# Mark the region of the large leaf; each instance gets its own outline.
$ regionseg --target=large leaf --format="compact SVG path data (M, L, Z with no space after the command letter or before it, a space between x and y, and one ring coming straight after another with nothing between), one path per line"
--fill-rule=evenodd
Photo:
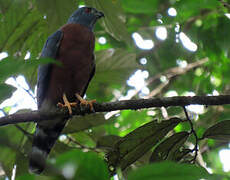
M35 180L35 175L29 174L25 174L20 176L19 176L15 179L18 180Z
M203 135L203 138L207 138L212 139L222 140L229 141L230 139L230 120L226 120L224 121L218 122L218 123L212 126L205 131Z
M21 152L22 150L24 134L23 134L15 128L17 127L11 126L8 126L4 127L0 127L0 147L1 151L0 156L0 161L2 164L3 169L10 178L12 171L12 170L14 166L16 163L16 157L17 157L21 159L25 159L24 154ZM13 137L12 135L13 133Z
M35 75L32 80L31 82L34 86L35 85L36 79L36 71L39 64L56 63L58 62L54 60L47 58L43 58L38 60L36 59L30 59L26 61L23 59L19 58L15 58L11 56L7 57L0 61L0 83L2 83L8 78L11 76L22 74L29 78L34 74Z
M3 14L1 19L0 30L0 51L6 51L12 55L17 52L19 56L20 55L25 55L27 50L36 56L37 56L41 49L44 42L44 35L47 32L43 28L43 24L44 20L42 16L30 2L26 0L21 0L13 2L9 1L1 0L0 3L5 5L2 8Z
M99 113L95 114L90 114L83 116L73 116L68 122L66 127L64 128L63 133L72 133L81 131L92 128L93 127L101 125L108 123L109 122L105 120L104 115L103 113Z
M112 92L112 87L120 87L125 83L127 79L136 68L140 66L136 63L136 55L133 53L129 53L128 51L120 49L109 49L107 50L103 50L96 52L96 73L92 81L89 86L89 89L87 90L87 94L95 94L94 98L104 98L107 96L111 96Z
M128 175L128 180L144 180L142 179L149 180L155 179L160 180L190 180L207 179L211 179L212 175L209 174L204 168L198 167L194 165L185 164L181 164L170 162L165 161L165 162L151 164L138 169L134 171Z
M101 82L108 83L121 83L122 78L124 79L123 82L128 77L133 70L139 67L136 61L136 54L132 53L129 52L122 49L106 49L108 50L103 50L96 52L96 64L97 68L96 73L96 78L100 79ZM109 79L107 78L110 77Z
M158 0L147 0L137 1L123 0L121 1L124 8L126 10L129 12L134 13L144 13L151 14L155 11L157 10Z
M103 21L104 22L103 25L106 31L112 36L119 41L124 41L128 43L132 42L131 41L131 39L129 35L128 34L125 24L125 16L123 12L120 4L119 1L98 0L97 0L85 0L85 3L90 6L94 7L97 9L102 11L105 15L105 17Z
M120 140L121 140L121 137L120 136L112 135L108 135L106 136L102 136L102 137L98 139L97 144L97 148L108 149L110 150L114 148L115 144Z
M179 132L181 133L177 133L171 136L158 145L152 154L150 158L150 161L153 162L165 160L171 160L175 158L174 155L175 151L176 152L183 146L189 135L189 133L187 132Z
M38 0L36 1L38 9L42 12L44 16L46 16L49 28L49 32L52 33L66 23L71 14L75 11L74 10L78 9L78 4L73 0L69 0L64 2L64 4L62 0L48 0L50 1L42 0Z
M148 151L155 145L171 130L182 121L178 118L172 118L169 120L163 121L159 124L157 120L155 120L144 125L136 129L124 137L115 144L115 146L114 150L109 153L108 156L109 164L116 166L118 163L122 169L124 169L138 159Z
M98 180L108 180L109 178L108 170L106 165L103 160L98 157L95 153L84 153L78 150L73 150L75 151L70 151L59 156L57 159L55 164L62 170L64 176L69 179L76 179L93 180L91 179Z
M201 0L203 1L198 0L188 1L190 0L186 0L182 1L177 1L177 3L175 3L175 8L179 10L177 15L176 18L177 21L182 22L195 15L201 13L202 9L204 11L203 13L205 13L204 9L205 10L210 10L215 8L218 7L218 1L214 0Z
M3 101L4 100L10 97L12 93L16 88L15 88L11 86L6 84L1 84L0 82L0 105Z

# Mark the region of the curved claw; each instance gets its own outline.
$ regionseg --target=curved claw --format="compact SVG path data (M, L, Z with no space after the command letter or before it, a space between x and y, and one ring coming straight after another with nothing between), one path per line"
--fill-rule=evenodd
M78 94L76 93L75 95L80 102L80 106L86 106L86 108L89 104L90 107L90 111L95 112L93 105L94 102L95 104L96 100L92 100L88 101L84 99Z
M77 105L77 103L75 102L69 102L65 94L63 94L63 98L64 104L63 104L59 102L57 105L58 107L63 108L63 107L67 107L70 115L72 115L72 108L70 107L73 107Z

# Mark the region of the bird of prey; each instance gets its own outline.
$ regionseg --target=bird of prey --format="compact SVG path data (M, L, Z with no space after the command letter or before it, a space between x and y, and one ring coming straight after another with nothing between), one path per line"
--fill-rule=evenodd
M43 112L51 111L53 109L57 107L57 103L60 106L67 106L71 115L72 111L71 106L81 101L81 103L87 103L82 98L85 93L89 83L95 72L94 52L95 40L93 29L95 24L98 19L104 16L104 14L94 8L88 7L82 7L75 11L69 18L67 23L49 37L48 38L42 50L41 57L46 58L44 57L52 58L61 63L61 65L51 64L41 65L38 69L37 92L38 109ZM68 119L56 118L55 120L49 121L44 121L37 123L32 146L29 163L29 171L33 173L39 174L44 170L46 159L51 149L55 143L64 127ZM92 109L92 102L89 103Z

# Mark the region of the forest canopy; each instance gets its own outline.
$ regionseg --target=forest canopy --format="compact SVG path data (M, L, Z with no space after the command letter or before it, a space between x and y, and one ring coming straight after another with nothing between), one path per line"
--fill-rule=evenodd
M206 179L230 179L230 166L224 159L229 161L230 153L229 145L230 135L230 84L229 74L230 70L230 0L91 0L0 0L0 155L0 176L4 179L63 179L126 179L130 180L149 179L191 180ZM71 14L81 6L88 6L96 8L105 14L105 18L99 20L94 29L96 39L95 44L96 73L88 88L86 95L86 99L96 99L95 112L82 116L76 108L50 155L45 172L40 176L29 174L28 169L28 161L36 120L29 117L37 117L36 96L37 69L40 64L56 63L54 60L40 57L43 46L50 35L64 25ZM14 118L20 117L22 121L14 122ZM28 121L23 118L28 117Z

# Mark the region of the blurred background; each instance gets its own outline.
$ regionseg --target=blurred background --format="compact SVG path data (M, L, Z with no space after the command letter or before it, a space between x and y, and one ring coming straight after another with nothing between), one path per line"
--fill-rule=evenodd
M230 1L204 0L111 0L70 0L66 1L58 0L0 0L0 117L10 114L24 112L37 109L36 102L36 84L37 68L40 62L38 60L43 46L48 36L64 25L73 11L82 6L92 6L104 12L105 16L96 26L94 30L96 38L95 52L96 56L96 75L90 84L86 94L86 99L95 99L100 103L128 99L181 96L229 94L230 90L229 81L230 63L229 59L230 41L230 16L229 12ZM183 108L173 107L166 108L153 108L135 111L128 110L112 112L80 117L81 124L70 121L59 141L51 154L51 161L62 154L76 147L84 151L96 151L96 143L101 136L108 135L124 136L133 130L153 119L165 119L175 116L184 117ZM27 158L31 145L31 135L34 131L34 123L25 123L0 127L0 156L1 174L4 179L14 178L27 173ZM211 173L230 173L230 148L229 141L203 140L199 145L198 163L204 167ZM209 106L193 105L187 107L190 115L194 122L195 129L199 138L207 128L220 121L230 119L230 106ZM180 124L173 131L178 132L189 129L188 124ZM190 139L187 145L194 146L194 140ZM144 164L144 160L138 163Z

